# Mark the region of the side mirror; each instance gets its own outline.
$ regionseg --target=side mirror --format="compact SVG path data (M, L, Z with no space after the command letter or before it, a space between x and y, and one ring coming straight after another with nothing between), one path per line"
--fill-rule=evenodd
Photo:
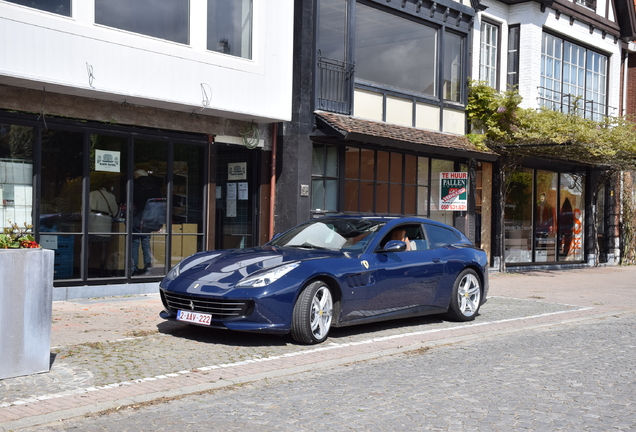
M405 251L407 247L405 242L404 242L400 240L389 240L391 241L387 242L383 249L382 249L378 252L398 252Z

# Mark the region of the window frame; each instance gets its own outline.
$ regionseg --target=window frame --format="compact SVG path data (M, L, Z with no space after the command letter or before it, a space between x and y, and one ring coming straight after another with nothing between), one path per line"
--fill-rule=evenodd
M113 18L106 15L101 17L101 8L106 6L98 5L100 0L94 0L94 24L100 26L115 29L133 34L187 46L191 46L191 35L192 25L191 14L192 10L191 3L192 0L184 0L186 9L182 16L187 19L185 31L185 41L179 38L179 33L183 31L181 28L172 32L173 37L169 38L148 32L142 32L138 23L133 18L132 22L134 29L118 23L114 26L114 22L105 21L104 18ZM113 7L112 0L101 0L103 4ZM159 23L155 22L152 28L155 32ZM126 4L134 4L134 2L127 1ZM139 7L144 5L135 4ZM165 17L169 17L167 13ZM136 15L132 13L130 15Z
M479 80L482 81L487 81L490 86L499 91L501 56L501 35L502 27L500 23L485 17L482 17L481 22L480 35ZM494 45L487 43L485 46L484 37L486 33L483 28L487 26L496 30L496 36L494 41ZM494 65L485 62L484 57L484 53L485 47L492 47L495 51ZM482 74L484 68L490 70L494 70L494 84ZM490 56L486 56L488 57L487 61L489 61Z
M223 4L233 4L237 10L242 7L241 2L245 1L249 1L249 11L247 15L249 16L249 28L248 32L249 46L247 49L247 55L239 54L234 54L231 52L226 52L218 50L218 44L224 41L229 44L227 38L220 40L217 44L217 49L212 49L210 45L210 34L212 26L211 20L212 16L210 14L210 3L219 0L207 0L206 3L207 7L206 24L206 47L207 51L218 53L248 60L253 60L254 42L254 4L253 0L245 0L235 1ZM241 34L241 46L245 43ZM233 25L232 31L236 31L236 29Z
M521 28L520 24L508 25L508 35L507 58L507 77L506 79L507 87L514 88L519 85L519 72L520 50L520 38Z
M341 157L341 152L339 146L332 145L318 142L312 142L312 163L311 184L311 188L310 192L311 196L311 212L315 214L337 214L340 208L341 186L340 181L342 168ZM334 181L335 180L337 185L336 190L336 195L335 200L337 209L327 209L327 185L326 187L328 181ZM323 161L322 172L319 174L313 172L313 157L314 149L318 148L320 147L323 153ZM328 154L329 147L336 151L336 158L337 166L335 176L327 175ZM314 182L322 182L323 192L322 207L317 209L314 205Z
M27 5L25 0L23 3L18 0L4 0L8 3L12 4L47 13L56 14L54 15L71 18L73 17L73 0L69 0L63 1L64 3L68 3L68 14L58 12L51 10L46 9L41 6L35 5ZM45 2L39 2L42 3L47 3Z
M539 105L544 107L552 105L553 110L557 105L561 111L570 112L573 107L563 101L564 97L576 96L570 93L565 94L564 85L571 87L575 85L571 82L564 82L566 66L565 55L566 45L570 45L584 50L585 55L583 71L583 82L580 86L583 90L582 100L583 106L578 106L578 110L582 111L583 117L598 120L602 117L607 116L610 109L609 103L609 96L610 54L601 51L556 33L543 29L541 48L541 84L539 88ZM595 101L592 95L597 93L592 93L588 88L588 75L595 72L590 67L590 53L601 57L604 61L604 84L600 86L603 90L604 103L599 105L603 108L594 110ZM546 57L551 54L545 52L546 42L546 37L550 37L560 42L560 57L556 57L556 52L552 53L551 57L559 62L559 80L545 74ZM558 90L548 88L543 84L546 79L558 84ZM592 102L592 110L587 108L587 102ZM556 96L561 96L561 102L555 100ZM544 93L553 94L552 98ZM570 62L567 64L578 65Z

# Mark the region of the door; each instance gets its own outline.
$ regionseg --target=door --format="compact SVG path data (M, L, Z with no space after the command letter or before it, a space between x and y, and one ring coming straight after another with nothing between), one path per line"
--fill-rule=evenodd
M407 245L407 250L400 252L376 252L374 257L377 268L377 294L372 303L373 310L378 314L421 306L427 306L432 304L435 298L439 281L443 275L443 264L436 250L430 250L422 228L418 223L396 227L382 240L381 245L385 245L390 240L403 240Z
M216 234L215 249L233 249L257 246L258 198L257 186L258 172L258 150L252 150L238 146L218 145L217 152L216 213Z

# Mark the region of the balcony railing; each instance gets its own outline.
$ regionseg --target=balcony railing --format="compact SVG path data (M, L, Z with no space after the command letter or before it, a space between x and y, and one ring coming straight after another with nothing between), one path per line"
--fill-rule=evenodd
M326 111L343 114L351 114L352 105L354 64L345 62L324 57L319 52L318 69L317 96L317 108Z
M539 106L543 108L566 113L575 113L584 118L588 118L594 120L600 120L604 117L616 114L616 108L610 107L606 104L590 100L583 99L582 96L578 96L571 94L567 94L543 87L538 87L538 100Z

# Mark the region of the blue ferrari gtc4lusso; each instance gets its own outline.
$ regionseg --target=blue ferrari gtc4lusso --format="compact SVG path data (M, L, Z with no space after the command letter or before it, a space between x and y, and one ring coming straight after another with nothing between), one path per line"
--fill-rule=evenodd
M464 321L473 320L486 299L488 288L488 265L486 253L472 244L460 231L441 223L421 218L399 218L335 216L315 219L287 231L261 247L233 250L220 250L197 253L185 259L172 269L160 284L160 292L165 310L160 314L163 318L204 326L242 331L269 333L290 333L297 342L311 344L324 342L331 328L391 319L442 313L450 320Z

